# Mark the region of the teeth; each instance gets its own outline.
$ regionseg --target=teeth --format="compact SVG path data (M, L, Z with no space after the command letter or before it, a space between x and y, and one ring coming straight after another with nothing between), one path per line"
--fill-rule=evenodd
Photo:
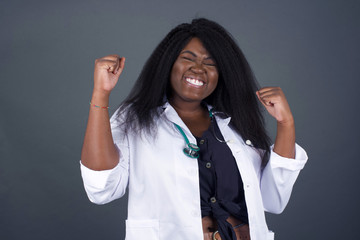
M186 81L194 85L198 86L202 86L204 83L201 81L196 79L190 78L186 78Z

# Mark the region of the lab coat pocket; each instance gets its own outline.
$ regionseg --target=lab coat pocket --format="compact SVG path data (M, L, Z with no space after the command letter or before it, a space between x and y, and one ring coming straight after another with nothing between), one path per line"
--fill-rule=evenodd
M130 219L126 220L126 240L136 240L143 239L154 240L158 240L159 238L159 220L155 219L137 220L128 220Z

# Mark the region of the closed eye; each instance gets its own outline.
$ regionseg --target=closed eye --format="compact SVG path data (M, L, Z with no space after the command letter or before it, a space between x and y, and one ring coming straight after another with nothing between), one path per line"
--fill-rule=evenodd
M208 63L204 62L204 65L210 66L214 66L215 68L216 64L214 63Z
M188 57L183 57L185 56L181 57L186 60L194 62L194 60Z
M214 66L215 67L216 66L215 62L214 62L211 60L207 60L202 63L205 65L210 66Z

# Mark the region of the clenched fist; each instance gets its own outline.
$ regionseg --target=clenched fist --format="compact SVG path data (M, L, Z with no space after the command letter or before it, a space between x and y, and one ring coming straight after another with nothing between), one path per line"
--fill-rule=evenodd
M289 105L283 92L280 87L265 87L257 91L256 94L260 101L264 106L271 116L272 116L276 119L278 123L285 124L292 123L294 120Z
M112 91L116 84L123 70L125 62L125 58L117 55L109 55L95 60L94 79L94 92L99 92L103 93L108 94Z

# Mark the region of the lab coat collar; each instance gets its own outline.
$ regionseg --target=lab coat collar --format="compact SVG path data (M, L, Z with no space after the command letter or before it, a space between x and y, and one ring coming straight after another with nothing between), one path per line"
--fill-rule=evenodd
M184 129L186 129L190 134L190 131L185 124L181 119L174 108L173 107L167 100L162 107L163 111L161 114L161 115L165 115L168 120L172 122L177 124ZM217 116L216 112L213 112L219 127L223 127L224 126L229 125L230 121L231 121L231 117L223 118ZM207 104L207 107L209 111L213 108L212 106Z

